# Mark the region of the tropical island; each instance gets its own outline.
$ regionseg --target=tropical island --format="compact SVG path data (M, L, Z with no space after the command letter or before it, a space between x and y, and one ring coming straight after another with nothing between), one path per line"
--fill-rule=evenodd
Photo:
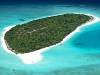
M62 14L64 15L60 15L48 17L44 18L31 21L21 25L16 25L16 26L11 28L10 30L6 32L4 38L8 49L15 53L28 53L34 51L50 46L54 45L60 42L68 35L73 31L79 26L86 23L88 21L92 20L93 18L94 17L83 14Z

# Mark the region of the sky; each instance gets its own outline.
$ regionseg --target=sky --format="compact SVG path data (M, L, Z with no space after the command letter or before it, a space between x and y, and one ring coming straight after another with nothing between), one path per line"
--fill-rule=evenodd
M38 4L73 4L71 3L78 4L90 4L94 5L98 4L99 5L100 4L100 0L0 0L0 4L25 4L29 3Z

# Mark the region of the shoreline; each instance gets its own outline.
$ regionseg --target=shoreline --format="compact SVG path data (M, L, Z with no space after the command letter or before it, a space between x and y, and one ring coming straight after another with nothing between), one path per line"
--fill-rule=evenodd
M91 17L91 19L90 20L83 24L79 26L72 32L68 35L60 42L54 45L40 49L32 52L21 54L22 53L17 54L12 51L8 49L6 43L4 39L5 33L11 29L11 28L15 26L11 26L4 28L4 32L3 30L1 41L2 41L2 45L5 51L12 54L16 55L26 64L33 64L38 63L41 59L42 61L43 56L42 55L43 52L53 47L61 44L66 41L76 33L80 31L80 28L85 26L90 25L99 21L100 21L100 19L99 18L89 14L83 14Z

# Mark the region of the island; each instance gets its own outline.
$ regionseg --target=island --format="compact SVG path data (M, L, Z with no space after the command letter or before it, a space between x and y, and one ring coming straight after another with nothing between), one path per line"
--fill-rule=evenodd
M8 49L15 53L27 53L41 49L47 47L54 45L55 45L60 42L68 35L72 32L79 26L86 23L88 21L92 20L93 18L94 17L83 14L75 14L71 13L73 14L65 14L54 16L43 18L31 21L24 24L19 25L15 25L17 26L11 28L10 30L6 32L4 37L5 41L6 44Z

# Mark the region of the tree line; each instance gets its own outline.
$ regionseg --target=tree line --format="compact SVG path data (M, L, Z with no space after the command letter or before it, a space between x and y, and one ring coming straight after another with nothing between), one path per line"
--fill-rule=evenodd
M4 38L6 41L8 45L11 50L16 52L19 53L25 53L41 49L42 48L44 48L58 43L64 39L65 37L66 36L73 31L79 26L84 23L85 23L91 19L91 17L83 14L62 14L64 15L60 15L49 17L43 18L36 20L31 21L21 25L17 25L7 32L6 33Z

